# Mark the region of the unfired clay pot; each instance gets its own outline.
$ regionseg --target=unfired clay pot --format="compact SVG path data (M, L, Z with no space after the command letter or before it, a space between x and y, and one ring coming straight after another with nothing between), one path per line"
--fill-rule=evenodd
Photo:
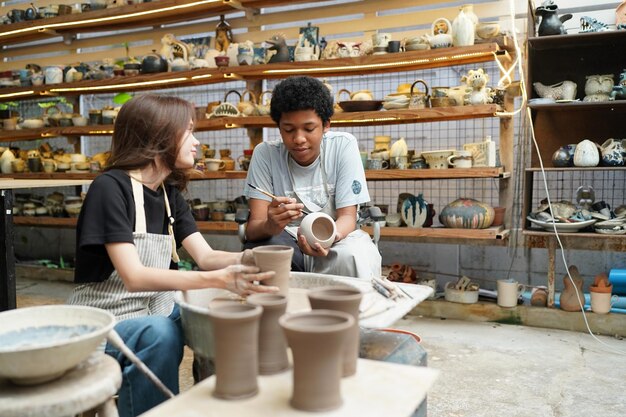
M568 274L563 277L564 288L559 299L560 307L563 310L572 312L577 311L581 311L581 302L579 302L579 296L584 305L583 284L583 280L576 266L571 265L568 269L574 283L570 280Z
M349 332L354 325L354 319L350 314L342 312L329 310L312 310L310 311L284 315L278 320L284 331L289 345L292 351L294 371L293 376L293 392L290 402L291 406L299 410L320 412L333 410L339 408L343 402L340 391L342 351Z
M262 313L262 307L249 304L230 302L212 303L208 314L213 327L215 350L216 385L213 395L221 399L232 400L242 399L254 396L258 393L257 371L258 367L258 353L257 344L260 318Z
M340 311L350 314L356 321L349 332L349 336L343 351L342 378L356 374L357 362L359 352L359 328L358 324L359 312L359 307L362 297L362 292L355 288L340 286L328 286L311 289L307 294L312 309L324 309Z
M269 375L279 373L289 368L289 362L287 354L287 343L283 332L278 323L279 318L285 313L287 305L287 300L286 296L278 294L257 293L247 297L247 302L251 304L263 307L263 312L261 317L258 342L259 374L264 375Z
M279 293L286 296L289 289L289 280L291 268L291 262L294 251L292 247L280 245L269 245L252 248L256 266L260 268L261 272L270 271L275 271L275 275L273 278L264 280L263 283L266 285L279 287Z
M304 235L309 245L313 247L315 243L319 243L324 248L328 248L334 243L336 234L336 225L334 219L327 214L322 212L316 212L305 216L300 225L300 233Z

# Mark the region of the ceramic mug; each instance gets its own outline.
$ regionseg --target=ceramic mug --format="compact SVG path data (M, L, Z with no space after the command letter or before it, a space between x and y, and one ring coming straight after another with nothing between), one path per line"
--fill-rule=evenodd
M42 167L41 160L41 158L37 157L32 157L28 158L28 167L30 171L31 172L40 172Z
M372 42L374 47L382 47L387 48L390 40L391 40L391 34L389 33L375 33L377 34L372 34Z
M619 300L619 297L616 295L612 295L609 292L605 293L590 291L591 305L591 309L594 313L601 314L605 314L609 313L613 304Z
M43 160L43 171L47 173L51 173L56 171L58 167L56 162L54 160L50 159L47 159Z
M219 159L214 159L208 158L204 160L205 164L206 167L208 171L217 171L225 168L225 164L223 160Z
M524 287L523 285L511 279L505 280L497 280L497 304L501 307L517 307L518 297L522 294Z
M448 164L456 168L472 168L472 155L471 151L461 150L456 150L453 155L452 155L447 158Z
M389 166L389 162L385 160L381 159L368 159L367 161L367 165L368 169L372 170L376 170L387 169Z

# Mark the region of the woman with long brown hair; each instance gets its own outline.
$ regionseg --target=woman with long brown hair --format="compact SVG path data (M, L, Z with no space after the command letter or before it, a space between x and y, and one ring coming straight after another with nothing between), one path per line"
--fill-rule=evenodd
M178 309L173 300L173 291L210 287L226 289L243 296L256 292L275 292L277 288L253 284L270 277L273 273L259 273L249 250L237 253L213 250L198 231L188 205L181 194L188 182L187 172L193 167L199 142L194 136L194 108L189 102L172 96L143 95L132 99L122 107L115 122L109 162L105 172L94 180L88 191L78 220L75 282L80 284L70 296L69 303L94 306L108 310L119 320L115 328L125 342L174 394L178 393L178 366L182 359L184 342ZM122 367L123 379L118 402L120 417L134 416L142 413L166 399L139 370L111 345L107 344L105 352L116 358ZM177 249L182 245L199 267L200 271L177 271Z

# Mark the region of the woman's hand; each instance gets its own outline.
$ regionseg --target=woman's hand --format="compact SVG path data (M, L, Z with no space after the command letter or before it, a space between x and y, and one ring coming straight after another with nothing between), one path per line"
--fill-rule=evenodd
M255 284L254 281L262 281L272 277L276 274L272 271L264 272L259 272L259 268L254 266L246 266L239 264L235 265L231 265L223 269L224 273L223 279L226 289L243 297L245 297L254 293L274 293L278 291L279 287Z

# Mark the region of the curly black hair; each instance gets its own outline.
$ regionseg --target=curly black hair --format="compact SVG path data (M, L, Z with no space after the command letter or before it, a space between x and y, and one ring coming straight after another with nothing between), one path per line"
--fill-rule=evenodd
M301 110L313 110L321 119L324 124L329 122L334 112L333 105L333 99L329 90L322 82L315 78L304 76L294 76L285 79L274 87L270 104L270 113L271 117L276 124L280 123L281 114Z

